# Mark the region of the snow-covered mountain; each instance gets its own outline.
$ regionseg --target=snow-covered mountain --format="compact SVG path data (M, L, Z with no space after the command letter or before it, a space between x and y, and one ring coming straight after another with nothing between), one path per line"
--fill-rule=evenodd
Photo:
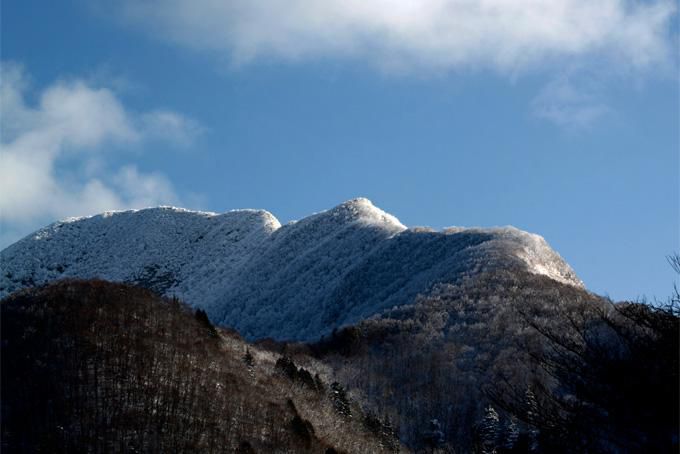
M420 228L408 229L393 216L382 211L366 199L358 197L334 208L282 226L271 213L259 210L239 210L218 214L163 207L121 212L109 212L91 217L65 220L43 228L0 252L0 298L18 289L65 277L98 278L136 283L169 296L173 295L205 310L214 322L234 327L248 338L266 337L313 340L339 326L355 322L395 306L412 303L417 294L427 293L436 283L453 282L498 268L515 268L546 275L557 281L580 287L584 286L569 266L541 237L512 227L494 228L455 228L442 231Z

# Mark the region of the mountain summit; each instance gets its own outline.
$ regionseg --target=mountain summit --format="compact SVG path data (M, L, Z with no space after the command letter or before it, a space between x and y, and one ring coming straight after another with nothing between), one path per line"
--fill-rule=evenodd
M214 322L236 328L246 337L313 340L339 326L353 323L397 306L413 303L417 295L427 293L437 284L458 282L495 269L516 269L545 275L557 281L579 287L584 286L569 266L541 237L512 227L492 228L455 228L442 231L420 228L408 229L395 217L374 206L368 199L357 197L332 209L283 225L270 213L262 210L236 210L221 214L192 211L171 207L115 212L57 222L37 231L0 252L0 298L20 288L35 286L65 277L96 278L137 284L168 296L176 296L193 306L203 308Z

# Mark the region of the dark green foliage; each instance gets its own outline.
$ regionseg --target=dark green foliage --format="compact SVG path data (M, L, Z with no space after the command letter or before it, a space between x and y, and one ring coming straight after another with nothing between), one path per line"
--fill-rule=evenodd
M217 337L217 332L214 326L210 321L205 311L199 308L195 312L195 317L198 322L207 329L210 334L214 337Z
M249 349L246 349L246 353L244 354L242 359L248 368L253 368L255 364L253 355L252 354Z
M484 416L477 428L478 444L478 448L481 453L488 454L497 452L500 444L501 444L501 431L499 415L492 406L488 406Z
M285 376L291 380L314 391L323 392L323 384L317 374L315 379L310 372L302 367L298 368L289 356L284 355L277 359L275 366L275 370L279 373Z
M295 380L297 376L297 368L293 361L290 357L284 355L277 360L275 364L275 370L292 380Z
M314 379L310 373L304 368L300 367L297 372L296 380L305 386L307 386L309 389L316 390L316 384Z
M293 433L304 443L305 447L309 448L313 439L315 438L315 432L313 426L309 421L302 418L299 413L294 403L289 399L287 402L289 409L293 412L293 417L290 423Z
M249 348L246 348L246 351L242 358L242 359L245 364L249 374L253 379L255 375L255 362L254 357L251 352Z

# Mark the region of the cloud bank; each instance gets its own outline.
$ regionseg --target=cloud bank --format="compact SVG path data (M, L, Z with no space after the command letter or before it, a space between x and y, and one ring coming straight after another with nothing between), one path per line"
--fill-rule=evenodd
M590 57L611 59L624 68L638 70L667 61L673 53L670 26L677 7L672 0L358 0L158 0L136 1L128 0L123 9L124 18L163 39L192 48L225 54L233 63L244 64L263 57L294 61L312 58L341 57L361 59L384 68L442 70L466 68L485 68L514 73L553 62L577 61Z
M37 95L37 102L32 106L26 102L29 89L28 78L20 66L13 63L2 63L0 70L0 109L3 113L0 140L0 215L2 226L1 248L18 234L41 225L37 224L69 216L87 215L107 210L133 208L179 202L170 180L160 173L142 173L132 163L110 168L108 157L117 151L110 146L121 145L131 146L149 140L162 138L181 145L187 145L201 129L197 124L177 113L169 111L155 111L138 114L128 111L110 89L91 86L81 80L57 81Z

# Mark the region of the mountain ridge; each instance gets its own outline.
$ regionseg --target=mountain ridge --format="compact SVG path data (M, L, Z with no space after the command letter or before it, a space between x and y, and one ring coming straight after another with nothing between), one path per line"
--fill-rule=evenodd
M417 295L428 292L435 284L452 282L497 268L522 269L582 288L583 284L565 261L539 236L511 227L446 229L442 231L406 227L395 217L374 206L367 198L354 198L328 210L283 225L266 210L233 210L222 214L166 207L105 213L53 223L1 251L0 298L23 287L37 286L62 277L99 278L137 284L168 296L176 296L196 307L204 308L214 322L234 327L250 339L266 337L306 340L316 339L337 327L353 323L396 306L413 303Z

